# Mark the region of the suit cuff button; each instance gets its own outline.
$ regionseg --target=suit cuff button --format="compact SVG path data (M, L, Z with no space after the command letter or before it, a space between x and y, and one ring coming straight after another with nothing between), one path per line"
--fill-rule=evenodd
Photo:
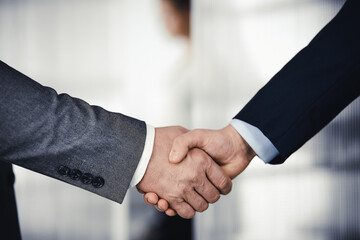
M82 172L80 170L76 169L72 169L69 174L68 176L73 180L79 180L81 178L82 174Z
M105 180L101 177L95 177L92 181L92 186L96 188L100 188L104 186L105 182Z
M91 184L94 178L92 174L88 173L86 173L82 175L80 179L83 184L87 185Z
M63 176L67 176L70 172L70 168L69 168L65 166L60 166L57 171L58 173L59 174Z

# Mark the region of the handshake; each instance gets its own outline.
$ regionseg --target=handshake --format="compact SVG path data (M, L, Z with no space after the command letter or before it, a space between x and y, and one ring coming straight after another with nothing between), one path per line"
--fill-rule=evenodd
M214 203L220 198L220 194L227 194L231 191L232 185L231 179L235 178L245 169L256 154L247 143L233 127L230 125L220 130L196 130L190 131L181 127L168 127L155 129L155 140L152 154L144 176L141 181L137 184L137 188L140 193L145 193L144 200L148 205L155 205L159 211L163 211L170 216L178 215L184 218L190 218L194 217L196 212L204 212L208 207L209 203Z

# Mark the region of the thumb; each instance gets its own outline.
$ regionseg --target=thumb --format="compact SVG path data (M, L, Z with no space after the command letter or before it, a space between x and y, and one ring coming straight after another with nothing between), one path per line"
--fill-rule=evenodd
M204 145L205 131L207 130L194 130L179 136L174 139L171 151L170 152L169 158L169 162L174 164L179 163L185 158L189 150L196 147L201 149Z

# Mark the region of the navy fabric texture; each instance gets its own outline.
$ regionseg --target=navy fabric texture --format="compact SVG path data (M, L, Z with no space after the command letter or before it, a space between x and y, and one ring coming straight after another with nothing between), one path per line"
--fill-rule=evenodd
M21 240L17 210L14 191L13 185L15 180L14 175L12 169L12 165L0 161L0 225L1 239L12 240Z
M270 140L281 154L269 163L274 164L281 164L293 153L317 133L348 105L359 96L360 90L360 1L354 0L348 0L334 19L301 51L261 89L245 107L234 118L242 120L260 129Z

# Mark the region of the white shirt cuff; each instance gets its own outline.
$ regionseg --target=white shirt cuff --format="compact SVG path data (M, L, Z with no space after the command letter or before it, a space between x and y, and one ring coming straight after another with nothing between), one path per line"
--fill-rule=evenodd
M145 174L148 164L152 154L155 138L155 129L154 127L147 124L146 125L147 133L143 152L141 158L139 162L136 170L131 181L129 189L131 187L132 187L136 186L142 179Z
M260 129L245 122L237 119L233 119L230 123L238 132L250 146L254 151L257 155L260 158L266 163L268 163L272 161L278 154L279 156L279 152L269 139L262 133Z

